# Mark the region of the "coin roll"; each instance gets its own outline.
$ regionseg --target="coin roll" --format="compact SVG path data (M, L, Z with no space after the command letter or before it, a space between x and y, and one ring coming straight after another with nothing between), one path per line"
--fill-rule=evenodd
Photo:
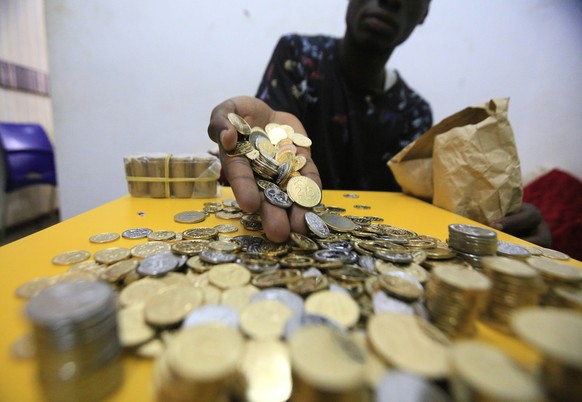
M193 156L185 154L187 155L173 155L170 160L170 176L172 179L183 178L191 178L195 177ZM171 195L178 198L191 198L194 190L194 182L190 181L172 181L170 185L171 189Z
M126 175L137 178L143 178L147 177L147 158L143 155L138 155L134 156L125 157L125 165ZM145 181L134 181L128 180L128 190L130 194L135 197L145 197L149 196L149 192L148 183Z
M157 153L148 155L147 162L147 176L151 178L162 178L166 177L166 154ZM148 185L149 192L149 196L155 198L166 198L166 184L162 181L151 181Z
M220 165L215 157L197 157L192 160L193 168L192 177L200 179L194 183L194 197L212 197L216 196L217 190L217 181L218 173L220 170Z

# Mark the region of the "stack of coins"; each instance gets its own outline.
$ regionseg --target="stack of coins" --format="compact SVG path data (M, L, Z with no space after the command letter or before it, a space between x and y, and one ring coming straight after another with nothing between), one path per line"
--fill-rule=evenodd
M538 272L524 262L518 260L505 257L484 257L482 261L484 272L491 280L493 284L489 302L486 310L484 316L490 323L495 325L499 329L506 332L510 332L509 323L510 316L513 311L519 308L529 306L538 305L544 289L544 284Z
M541 402L545 400L543 392L536 380L532 375L522 369L516 364L501 350L485 342L464 340L457 342L452 346L449 357L451 367L450 386L455 401L501 401L524 402Z
M38 376L46 397L50 401L96 401L102 399L118 387L122 381L122 369L120 357L121 348L118 336L116 301L113 291L109 285L96 281L66 281L54 285L42 291L28 302L26 312L32 324L38 361Z
M473 335L475 329L475 324L485 307L492 287L491 280L483 274L476 271L453 266L441 266L433 269L431 278L427 286L426 297L426 305L433 322L441 331L454 338Z
M540 273L541 277L548 286L547 292L543 297L542 304L552 304L552 298L556 295L555 288L561 287L582 288L582 271L578 268L555 261L544 257L534 256L527 258L526 262Z
M548 400L557 401L578 401L582 400L582 344L582 314L573 310L550 307L530 307L519 310L512 315L511 326L516 335L524 341L538 350L542 357L542 361L538 371L541 382L548 396Z
M459 255L472 265L477 268L481 267L480 261L481 257L496 255L498 242L496 233L492 230L486 228L463 224L451 224L449 227L449 234L448 245Z
M242 336L237 330L222 324L202 324L189 327L179 332L169 343L165 351L156 362L154 377L154 386L158 400L167 402L178 401L212 402L217 401L228 401L233 387L233 378L237 372L237 368L242 357L244 346L244 340Z

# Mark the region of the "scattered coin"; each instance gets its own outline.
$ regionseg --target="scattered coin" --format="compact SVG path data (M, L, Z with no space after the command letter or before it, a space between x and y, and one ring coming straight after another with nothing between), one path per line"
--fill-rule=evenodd
M116 233L110 232L106 232L108 233L102 233L94 235L89 238L90 243L106 243L114 241L119 239L120 235Z

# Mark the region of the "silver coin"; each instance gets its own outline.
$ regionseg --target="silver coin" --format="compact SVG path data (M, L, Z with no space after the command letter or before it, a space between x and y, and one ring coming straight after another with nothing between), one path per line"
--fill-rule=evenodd
M217 323L224 324L235 329L238 329L240 317L239 311L231 307L223 305L218 305L208 304L197 309L190 313L185 319L182 325L182 328L186 328L194 326L212 323Z
M395 370L385 373L380 380L376 389L376 402L416 402L420 401L441 402L449 402L453 400L443 391L432 383L421 377L401 371Z
M345 250L341 250L323 249L324 250L319 250L313 253L313 258L318 261L323 262L337 261L341 261L345 263L349 263L353 261L353 256L351 252Z
M498 241L497 246L497 254L505 256L523 258L528 258L531 254L527 249L523 247L516 244L504 241Z
M207 215L202 211L183 211L174 215L174 221L181 223L197 223L201 222L205 220Z
M287 194L283 191L278 188L274 187L267 187L264 191L265 198L272 204L279 207L283 208L287 208L292 207L293 203Z
M305 219L308 227L310 231L318 237L323 238L327 238L330 234L329 228L326 224L320 217L320 216L313 212L309 211L305 213Z
M149 234L153 232L153 230L148 228L133 228L131 229L126 230L122 233L122 237L128 239L137 239L146 238Z
M213 227L220 233L230 233L237 232L238 230L238 228L236 226L228 224L220 224Z
M244 213L240 212L230 212L220 211L215 214L216 218L223 219L227 219L225 220L232 219L238 219L242 217Z
M349 198L354 199L359 198L359 195L352 193L347 193L343 195L345 198Z
M376 250L373 255L385 261L400 264L408 264L413 263L414 259L412 254L408 252L401 253L397 252L392 252L385 250L377 250Z
M172 252L165 252L153 255L142 260L136 271L141 275L155 277L163 276L177 268L180 261Z
M220 251L210 249L206 249L199 252L199 256L202 261L214 264L228 263L236 260L236 255L232 253L227 253Z
M492 230L482 227L464 224L449 224L449 232L455 234L467 235L472 236L479 238L497 238L497 234Z
M305 326L314 325L322 325L327 326L339 331L345 331L337 322L330 319L324 316L308 313L306 313L301 316L293 316L289 318L285 325L284 335L285 339L289 340L292 335L300 328Z
M343 240L336 240L334 241L322 241L320 245L321 245L322 248L327 249L334 250L350 251L354 250L352 245L349 241Z

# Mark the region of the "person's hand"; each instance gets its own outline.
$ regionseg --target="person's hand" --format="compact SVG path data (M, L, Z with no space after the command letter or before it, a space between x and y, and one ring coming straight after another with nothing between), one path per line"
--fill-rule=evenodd
M521 209L515 213L507 215L503 218L490 224L494 228L543 247L551 247L551 232L546 222L545 222L539 209L532 204L527 203L523 203Z
M258 99L250 97L235 97L221 103L212 110L208 131L210 139L219 145L219 156L224 174L230 185L237 201L242 210L249 213L260 212L264 231L268 239L275 242L282 242L287 240L291 231L307 234L307 227L304 217L306 209L295 204L288 210L273 205L266 201L262 191L257 186L249 160L244 156L229 157L225 152L234 149L238 135L234 127L227 118L228 113L235 113L245 119L251 127L258 126L263 128L270 122L290 125L297 133L307 133L297 118L289 113L274 111L266 104ZM311 158L310 149L302 147L297 147L297 155L303 155L307 161L300 173L314 180L321 189L321 182L318 171Z

